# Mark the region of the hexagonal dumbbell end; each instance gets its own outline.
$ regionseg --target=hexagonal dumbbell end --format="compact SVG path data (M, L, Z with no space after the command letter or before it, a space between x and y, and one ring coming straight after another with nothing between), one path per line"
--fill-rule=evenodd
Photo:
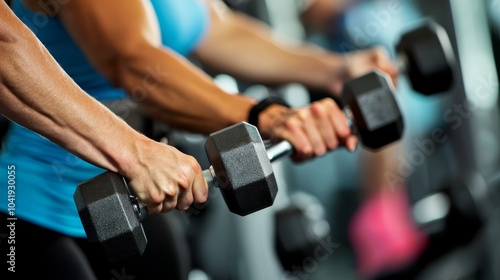
M216 132L209 135L205 145L205 150L215 172L215 182L220 189L227 205L230 211L236 214L243 216L273 205L278 189L277 184L271 164L266 152L265 146L256 127L247 123L242 122L231 126Z
M104 252L110 261L115 263L120 262L126 259L139 256L143 253L147 244L147 239L138 215L137 209L131 200L131 195L124 178L117 174L112 172L106 172L79 184L74 194L74 198L78 211L79 215L88 238L90 242L96 242L100 243Z
M406 72L413 89L425 95L430 95L449 90L452 86L453 82L453 73L452 68L455 62L454 54L450 40L444 28L432 20L429 19L424 21L415 28L403 34L396 46L396 50Z
M378 149L400 139L402 135L404 126L402 115L394 95L394 90L386 76L377 72L372 72L365 75L346 82L343 89L342 98L345 106L344 111L353 124L356 131L363 145L374 150Z

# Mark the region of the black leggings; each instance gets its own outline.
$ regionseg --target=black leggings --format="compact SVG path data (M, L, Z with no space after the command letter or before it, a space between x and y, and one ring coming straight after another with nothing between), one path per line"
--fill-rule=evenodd
M15 228L6 226L11 222L6 214L0 213L0 236L2 276L6 272L8 277L3 279L20 279L21 275L31 279L26 275L35 275L36 279L60 279L69 280L92 279L106 280L117 279L131 280L146 279L173 279L186 280L190 269L190 258L188 245L186 241L185 227L181 218L175 211L170 213L150 216L142 223L148 239L148 244L143 255L139 259L118 265L112 265L107 262L98 245L90 243L85 239L73 238L19 219L15 220ZM15 274L7 270L15 264ZM13 259L16 262L6 262ZM14 259L7 254L14 255Z

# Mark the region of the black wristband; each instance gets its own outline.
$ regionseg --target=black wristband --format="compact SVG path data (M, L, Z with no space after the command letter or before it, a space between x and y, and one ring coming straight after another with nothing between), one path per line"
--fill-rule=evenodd
M279 97L275 96L271 96L262 100L252 107L252 108L249 113L248 122L249 123L257 127L258 129L258 126L259 114L271 105L276 104L284 106L290 109L290 105L283 99Z

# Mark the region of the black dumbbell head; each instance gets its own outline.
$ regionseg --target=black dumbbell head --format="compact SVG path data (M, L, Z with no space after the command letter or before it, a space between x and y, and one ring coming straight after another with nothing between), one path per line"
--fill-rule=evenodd
M78 212L89 241L100 243L104 252L110 261L115 263L123 261L129 258L141 256L144 251L147 241L143 228L131 199L129 190L123 177L115 173L110 172L106 172L78 185L74 197Z
M444 28L432 20L428 19L419 24L417 27L403 34L396 45L396 51L399 56L404 62L405 70L413 89L425 95L431 95L449 90L452 86L453 82L453 75L454 55L450 40Z
M285 270L292 271L294 267L302 266L305 260L309 258L314 258L320 244L321 240L325 240L331 233L331 228L330 224L326 219L326 212L323 206L318 199L308 193L298 192L290 195L290 204L274 213L274 245L278 259Z
M402 135L404 126L402 115L394 95L394 88L390 83L387 76L377 72L372 72L363 76L347 81L344 85L342 96L344 107L354 124L356 130L364 146L373 150L376 150L391 143L400 139Z
M247 123L239 123L216 132L209 135L205 145L205 149L210 162L215 172L216 182L222 193L229 210L234 213L243 216L273 205L278 190L276 181L271 164L268 158L264 144L256 127Z

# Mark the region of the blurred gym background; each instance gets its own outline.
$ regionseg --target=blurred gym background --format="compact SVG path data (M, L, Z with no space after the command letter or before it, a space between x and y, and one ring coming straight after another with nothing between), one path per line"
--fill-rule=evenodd
M500 31L500 0L369 0L347 1L345 8L330 21L330 29L313 29L315 19L304 13L309 1L291 0L229 0L225 2L234 9L251 15L269 24L280 39L299 44L305 40L336 52L344 52L376 45L384 45L392 56L396 40L403 32L424 18L431 18L443 26L450 37L457 58L455 82L452 91L434 96L424 96L414 93L402 75L397 94L405 120L404 147L412 157L398 157L401 169L405 171L414 216L418 224L432 236L431 247L415 264L387 275L381 275L379 279L500 279L500 242L496 239L500 234L498 207L489 204L494 198L499 162L498 75L497 71ZM196 215L189 215L186 219L191 236L192 252L197 270L193 272L193 279L250 280L273 279L309 279L313 280L336 279L359 279L355 270L355 259L347 233L349 222L360 201L360 179L363 175L359 169L359 149L354 154L339 150L308 163L297 165L285 158L273 164L280 188L275 206L242 218L229 213L220 197L215 196L208 208ZM268 88L263 85L247 84L223 73L218 73L205 69L215 77L219 84L229 92L243 92L258 99L278 93L296 107L305 104L322 95L299 85L290 85L280 88ZM278 253L275 247L280 225L286 228L290 243L301 242L292 231L324 238L322 243L316 240L315 247L324 246L327 256L303 258L302 266L286 271L281 264L295 252ZM277 222L275 214L287 206L291 200L303 206L309 218L306 230ZM203 166L208 166L203 149L204 137L181 132L171 133L169 140L197 157ZM429 146L421 146L436 128L443 129L448 137L446 141Z
M337 52L343 52L382 44L393 55L394 43L402 32L424 18L431 18L443 26L450 37L457 60L453 90L436 96L424 96L414 93L402 75L397 94L406 123L403 140L408 157L401 156L398 160L407 182L415 221L432 236L431 247L415 264L387 275L380 275L380 279L459 279L490 280L500 279L500 234L499 157L498 66L500 62L500 0L330 0L346 3L346 7L329 22L330 28L321 31L308 27L314 19L303 13L308 6L308 0L226 0L231 8L258 18L271 26L277 37L292 43L307 41ZM360 149L353 153L339 150L304 164L296 165L287 158L273 164L280 188L275 206L245 217L236 216L228 211L220 195L213 195L207 208L200 212L182 215L188 230L195 269L189 280L258 280L303 279L318 280L333 279L350 280L359 279L355 269L355 259L347 233L348 224L360 201L360 179L364 176L360 170ZM278 254L275 246L278 230L275 214L292 201L299 203L308 219L301 229L281 223L291 239L285 242L305 243L297 235L313 236L309 248L323 248L321 256L303 258L302 266L286 271L282 263L293 257L293 252ZM294 106L304 105L322 94L298 85L275 88L245 83L225 74L207 70L227 92L242 92L257 99L278 93ZM204 168L209 165L203 147L205 136L169 130L168 142L197 158ZM443 129L448 137L443 143L423 146L437 128ZM1 118L0 127L8 126L8 122Z

